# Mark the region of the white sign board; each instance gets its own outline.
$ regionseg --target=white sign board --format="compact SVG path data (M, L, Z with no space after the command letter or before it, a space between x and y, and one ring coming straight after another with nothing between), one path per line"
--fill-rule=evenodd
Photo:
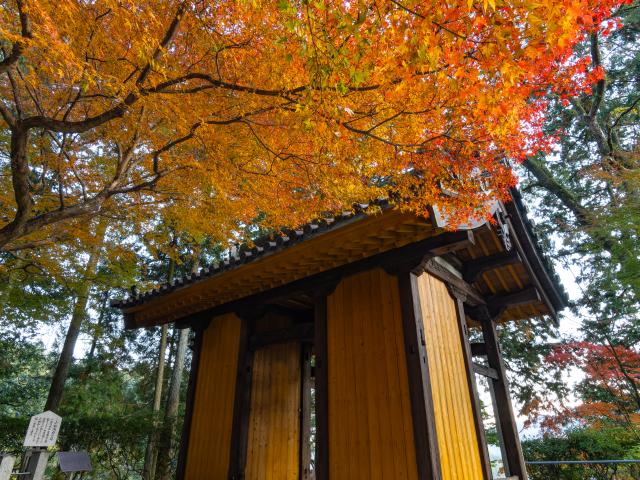
M56 414L50 411L36 415L31 418L24 442L24 447L47 447L55 445L61 424L62 418Z

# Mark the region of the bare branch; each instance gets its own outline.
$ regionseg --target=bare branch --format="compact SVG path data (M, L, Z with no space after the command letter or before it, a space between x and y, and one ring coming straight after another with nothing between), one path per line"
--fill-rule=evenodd
M25 129L40 128L44 128L51 131L63 133L82 133L97 127L111 120L124 116L129 106L133 105L139 98L137 94L131 93L125 98L124 102L98 115L79 121L69 121L59 120L41 115L28 117L21 122L21 126Z

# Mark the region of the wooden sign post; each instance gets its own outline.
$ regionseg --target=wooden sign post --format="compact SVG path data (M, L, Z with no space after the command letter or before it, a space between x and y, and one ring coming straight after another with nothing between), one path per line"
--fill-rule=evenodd
M23 463L24 468L20 478L23 478L27 480L43 480L50 454L50 452L45 448L40 448L34 448L28 449L25 455Z
M10 476L12 475L13 468L15 461L15 457L8 455L2 454L0 457L0 480L10 480Z
M30 421L23 445L29 447L24 456L22 474L26 480L43 480L50 453L46 448L55 445L61 424L62 418L53 412L47 411L32 417Z
M58 456L60 469L64 474L69 474L68 479L74 479L77 472L87 472L92 470L91 459L86 451L73 451L71 452L58 452Z

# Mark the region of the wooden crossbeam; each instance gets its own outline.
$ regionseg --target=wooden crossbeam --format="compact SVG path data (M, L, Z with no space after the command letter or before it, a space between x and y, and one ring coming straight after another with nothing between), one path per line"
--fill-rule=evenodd
M290 327L280 329L256 333L249 338L249 349L254 350L270 345L280 343L285 343L291 341L297 341L309 343L314 341L314 324L310 322L291 325Z
M431 249L431 253L436 256L440 256L463 249L475 244L475 240L474 235L472 230L465 230L456 232L459 238L452 241L444 245L436 247Z
M540 301L540 296L537 289L532 286L517 291L496 295L486 298L486 304L492 317L497 318L508 308L516 306L524 305Z
M470 343L471 355L474 356L486 356L486 345L482 342L472 342L474 343Z
M499 379L498 372L495 368L493 368L474 362L473 363L473 368L474 372L483 376L493 379L497 380Z
M480 275L485 272L491 270L504 266L514 264L520 262L520 258L515 250L507 252L501 252L497 254L468 261L465 264L463 272L463 279L469 283L475 283Z
M462 279L458 277L435 259L433 258L425 262L425 270L434 276L445 282L450 288L452 287L461 290L466 298L467 303L474 305L482 305L485 303L483 297L477 290Z
M523 305L525 305L540 301L540 296L536 288L532 286L516 291L491 296L484 299L486 303L477 305L465 305L465 311L470 317L479 321L488 320L494 320L499 318L507 308Z

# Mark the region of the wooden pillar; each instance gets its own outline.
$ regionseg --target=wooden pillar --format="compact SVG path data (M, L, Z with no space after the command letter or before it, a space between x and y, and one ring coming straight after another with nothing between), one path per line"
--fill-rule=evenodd
M315 299L315 362L315 385L316 421L315 480L328 480L329 472L329 414L328 407L329 403L328 390L328 367L327 344L327 294L322 294Z
M471 395L473 413L476 430L476 435L479 448L480 458L482 463L484 480L491 480L492 476L491 465L482 414L480 399L478 393L475 374L473 367L471 348L468 337L468 331L464 309L464 302L466 298L463 292L456 288L449 285L449 292L455 298L459 330L460 335L469 391Z
M504 365L498 343L495 323L491 318L485 317L481 322L487 358L489 366L497 371L497 378L488 379L492 384L494 404L498 414L496 420L497 425L502 436L506 463L505 468L507 476L516 476L521 480L527 480L527 473L518 433L515 417L509 393L509 388Z
M203 339L203 332L210 322L207 322L203 325L201 324L194 328L195 336L192 351L192 356L190 374L188 384L187 395L185 407L185 413L182 431L181 442L178 457L176 476L177 480L185 480L186 460L190 436L197 382Z
M241 320L241 328L237 367L232 429L231 440L231 446L228 476L230 480L240 480L244 478L244 471L246 463L246 458L251 396L251 384L253 352L248 348L250 332L250 321L247 315L239 316Z
M311 480L310 466L311 462L311 446L310 442L311 428L311 392L312 388L311 367L311 355L312 349L309 344L301 344L301 376L300 409L300 436L299 443L300 447L299 470L299 476L300 480Z
M438 480L442 478L441 467L438 446L428 362L420 302L416 275L411 272L403 272L398 274L400 300L401 304L406 357L413 422L418 476L419 480Z

